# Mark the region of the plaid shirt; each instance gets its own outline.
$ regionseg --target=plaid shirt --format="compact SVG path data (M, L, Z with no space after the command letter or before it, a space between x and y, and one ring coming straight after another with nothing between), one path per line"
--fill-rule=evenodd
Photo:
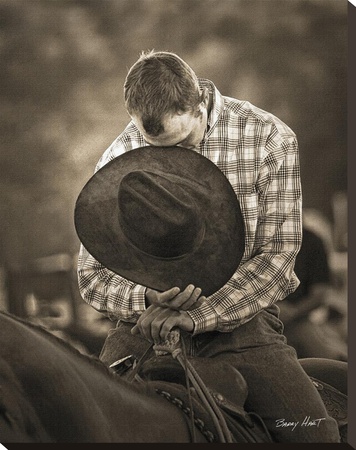
M231 278L220 290L208 297L204 304L188 312L194 323L194 334L215 330L227 332L248 321L263 309L284 298L296 289L299 283L294 271L295 258L300 248L302 235L301 218L301 208L302 198L300 176L298 146L294 132L275 116L260 109L247 102L222 96L210 80L199 79L201 86L207 86L213 97L212 107L208 120L207 132L197 151L215 163L229 180L239 200L245 224L245 252L239 267ZM81 246L78 263L79 289L85 301L96 309L114 319L136 322L145 307L145 287L131 282L107 269L98 262ZM125 151L149 145L131 121L126 128L104 153L96 166L96 170Z

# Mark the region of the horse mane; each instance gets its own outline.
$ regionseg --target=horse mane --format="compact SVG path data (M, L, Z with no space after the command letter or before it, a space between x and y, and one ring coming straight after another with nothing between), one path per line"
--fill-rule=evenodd
M91 364L95 365L96 367L108 375L112 377L117 375L108 368L104 363L95 356L91 355L86 355L82 353L68 342L64 339L59 337L54 334L48 329L40 324L36 324L28 320L4 311L0 311L1 315L7 316L15 321L20 323L29 328L41 334L46 338L52 341L53 343L58 344L70 352L77 357L79 357L83 360L85 360Z

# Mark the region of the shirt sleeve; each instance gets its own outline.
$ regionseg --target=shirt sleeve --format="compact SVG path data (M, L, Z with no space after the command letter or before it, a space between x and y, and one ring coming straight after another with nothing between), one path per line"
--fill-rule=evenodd
M298 287L299 281L294 272L295 259L301 245L302 235L301 211L302 201L298 148L296 138L290 138L282 142L279 149L274 149L268 153L260 169L255 188L258 198L259 215L256 229L254 249L252 257L242 262L232 277L220 290L208 297L206 302L200 306L188 312L194 323L194 334L216 330L223 332L228 332L248 321L263 309L284 298ZM271 141L268 145L272 148L276 144Z
M130 281L109 270L100 263L81 245L78 260L78 282L79 290L84 301L100 312L114 320L121 319L128 322L136 322L139 317L146 308L145 303L145 287Z

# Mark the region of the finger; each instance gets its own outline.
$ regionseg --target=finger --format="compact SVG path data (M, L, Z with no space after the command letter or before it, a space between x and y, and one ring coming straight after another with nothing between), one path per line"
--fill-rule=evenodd
M140 334L146 339L150 341L152 339L150 331L150 324L152 320L164 309L154 305L152 305L144 311L139 318L135 326L131 330L132 334Z
M146 339L152 342L159 342L160 340L159 336L161 327L163 322L165 321L167 316L172 315L173 311L167 308L156 307L150 311L150 313L145 315L140 322L139 326L140 326L142 336Z
M176 314L168 317L162 326L160 335L161 339L166 340L169 333L173 329L177 327L184 331L191 332L194 330L194 323L191 317L184 311L180 312L176 312Z
M181 288L175 287L172 288L166 291L162 292L159 293L159 296L162 301L167 301L172 298L173 298L179 294Z
M167 304L168 307L174 309L180 309L182 305L186 303L189 300L195 289L194 285L190 284L181 292L174 298L170 300Z
M151 326L151 335L153 342L157 344L161 342L161 330L163 325L172 314L175 314L175 311L165 308L159 316L158 316L152 321Z
M191 306L189 309L189 310L193 310L197 308L203 304L206 300L206 297L204 296L200 296L202 297L199 297L197 301L193 304Z
M178 287L174 287L164 292L157 291L149 288L147 288L146 293L146 297L150 305L153 305L162 306L168 301L175 297L175 296L179 294L180 290L180 288Z
M162 342L163 341L167 340L169 332L179 323L179 319L178 314L180 313L177 313L166 318L166 319L161 325L159 334L159 338Z
M177 287L173 287L175 288L172 288L159 294L158 299L159 299L159 303L161 306L165 306L165 304L175 298L180 293L180 289Z
M182 304L180 308L182 310L187 310L193 305L197 302L202 292L200 288L195 288L192 293L190 297L190 298L186 299L188 300Z

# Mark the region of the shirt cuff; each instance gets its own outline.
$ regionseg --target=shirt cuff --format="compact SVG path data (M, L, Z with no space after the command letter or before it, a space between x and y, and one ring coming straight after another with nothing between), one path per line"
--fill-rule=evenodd
M130 296L130 300L132 307L132 311L137 314L141 315L144 310L146 310L146 304L145 299L146 287L145 287L141 285L136 285L131 289Z
M214 309L209 302L205 302L205 303L194 309L188 310L186 311L193 321L194 327L192 334L195 335L205 332L213 331L218 328L218 314Z

